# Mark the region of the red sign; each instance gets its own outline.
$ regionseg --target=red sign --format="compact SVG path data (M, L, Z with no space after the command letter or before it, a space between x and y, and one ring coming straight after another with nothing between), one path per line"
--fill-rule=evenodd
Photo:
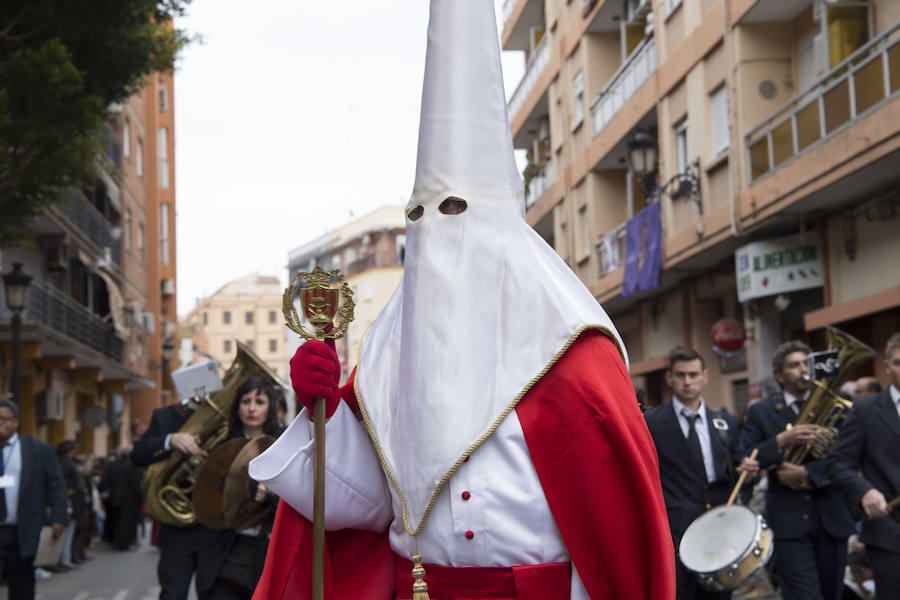
M723 352L736 352L742 348L746 338L744 328L742 322L732 318L721 318L713 324L711 333L714 345Z

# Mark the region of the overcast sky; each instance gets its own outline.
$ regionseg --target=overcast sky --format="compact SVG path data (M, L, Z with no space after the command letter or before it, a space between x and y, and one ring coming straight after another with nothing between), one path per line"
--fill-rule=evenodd
M428 0L315 2L272 0L252 5L234 0L194 0L187 16L176 20L176 25L204 38L187 48L178 62L175 79L175 109L178 314L184 316L200 297L208 296L232 279L254 271L285 279L288 251L384 204L404 204L412 190L428 15ZM522 52L503 54L507 94L511 94L525 67Z

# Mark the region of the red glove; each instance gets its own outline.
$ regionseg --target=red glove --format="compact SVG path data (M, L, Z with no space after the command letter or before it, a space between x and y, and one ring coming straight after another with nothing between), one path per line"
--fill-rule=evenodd
M290 362L290 371L293 388L301 404L313 415L315 398L326 398L326 418L331 417L337 409L340 398L338 385L341 371L340 364L334 349L324 342L316 340L310 340L300 346Z

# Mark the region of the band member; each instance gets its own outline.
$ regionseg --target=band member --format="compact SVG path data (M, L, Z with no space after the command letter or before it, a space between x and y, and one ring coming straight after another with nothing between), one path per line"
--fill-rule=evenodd
M774 533L774 555L784 600L835 600L840 598L847 551L846 540L854 530L852 517L840 493L830 482L824 459L811 460L801 465L784 461L784 452L791 446L810 443L816 437L818 426L810 424L793 425L801 412L810 386L808 360L810 348L800 341L789 341L777 346L772 361L773 375L783 389L783 394L753 404L748 411L741 439L746 453L757 447L760 468L775 468L774 476L770 475L766 499L767 519Z
M256 484L255 502L266 503L270 508L270 512L259 525L239 531L228 529L218 532L216 539L203 554L202 563L198 568L198 588L209 591L209 598L216 600L238 600L250 598L262 572L278 499L263 486ZM260 377L253 377L244 382L237 390L230 415L227 440L241 438L249 440L265 435L277 437L283 430L277 419L277 404L271 400L281 390L269 380Z
M648 411L645 417L659 457L661 482L676 554L684 532L695 519L714 506L725 503L736 480L735 472L747 471L749 478L758 472L758 462L742 455L738 420L725 411L712 409L703 398L703 390L709 380L703 357L693 349L680 347L668 353L666 381L673 393L671 401ZM685 568L679 559L676 563L677 600L702 599L729 600L731 592L710 592L703 587L694 575Z
M900 524L895 515L890 515L887 502L900 495L900 372L900 333L896 333L888 339L885 351L885 367L891 381L890 386L878 395L856 400L840 431L827 463L833 481L851 505L862 509L864 517L859 538L864 544L874 576L877 598L900 598Z
M305 409L272 447L251 463L251 476L265 483L303 517L312 517L312 446L308 411L317 395L327 400L325 521L333 598L411 598L415 576L410 570L421 556L431 598L614 598L670 600L674 594L674 558L659 481L656 453L634 395L621 339L597 301L559 257L524 221L523 187L514 160L503 87L494 9L491 0L432 0L415 185L407 210L407 249L403 280L365 337L353 385L339 398L340 365L332 347L312 340L301 346L292 363L292 382ZM266 570L254 598L293 598L309 584L297 574L310 573L304 543L309 523L280 508ZM364 530L361 540L386 540L386 553L367 552L349 565L340 559L353 529Z
M187 600L191 580L197 568L202 552L214 538L215 532L201 525L183 527L161 524L159 539L160 552L157 570L161 600ZM190 457L201 452L196 436L190 433L180 433L179 431L199 405L194 399L183 399L180 404L165 406L154 410L150 424L143 436L135 442L131 455L132 462L139 467L146 467L155 462L168 459L175 448ZM209 597L197 587L197 595L200 600L205 600Z

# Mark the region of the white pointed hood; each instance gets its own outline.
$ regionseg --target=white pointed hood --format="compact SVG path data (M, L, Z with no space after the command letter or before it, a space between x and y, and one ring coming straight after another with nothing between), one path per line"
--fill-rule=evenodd
M365 423L402 504L404 524L410 535L418 532L441 488L465 457L482 442L585 327L604 329L625 352L612 323L594 298L554 251L525 223L522 183L515 164L502 81L500 52L492 0L431 0L415 186L406 214L423 213L414 221L407 219L407 247L403 280L364 339L355 382ZM468 209L460 214L443 214L438 207L448 196L464 199Z

